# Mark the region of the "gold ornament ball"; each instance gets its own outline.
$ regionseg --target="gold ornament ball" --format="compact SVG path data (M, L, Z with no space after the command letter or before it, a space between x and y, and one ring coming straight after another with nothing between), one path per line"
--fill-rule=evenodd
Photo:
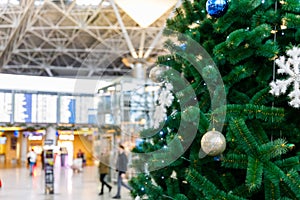
M215 156L220 154L225 150L226 146L226 140L222 133L218 132L219 131L211 130L213 131L208 131L208 132L204 134L201 140L201 148L203 152L210 156Z
M161 66L156 66L152 68L149 73L149 77L153 82L158 83L163 82L163 75L162 77L164 70L165 72L166 68Z

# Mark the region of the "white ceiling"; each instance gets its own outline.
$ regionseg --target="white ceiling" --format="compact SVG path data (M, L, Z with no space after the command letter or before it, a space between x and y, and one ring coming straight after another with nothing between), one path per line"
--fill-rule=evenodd
M138 23L140 27L147 28L161 17L173 7L176 5L177 0L124 0L115 0L116 4L127 14L136 22Z

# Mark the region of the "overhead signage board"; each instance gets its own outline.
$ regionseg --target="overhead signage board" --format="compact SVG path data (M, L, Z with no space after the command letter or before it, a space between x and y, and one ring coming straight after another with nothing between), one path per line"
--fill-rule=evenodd
M13 121L12 117L13 117L12 113L13 115L13 96L11 92L0 92L0 122L7 122L11 123Z
M95 100L93 96L77 96L76 99L76 123L81 124L90 124L95 123L95 120L93 119L93 115L95 115L95 113L94 111L96 106L95 104Z
M15 93L14 102L14 122L34 123L36 123L37 122L36 117L36 110L37 96L36 94L28 93Z
M37 97L37 123L57 123L57 95L45 94L38 94Z
M76 100L74 96L60 96L60 113L59 111L60 121L58 122L63 123L68 123L73 124L75 123L76 115L75 111L76 105Z
M96 98L92 95L78 95L51 93L42 92L40 93L28 92L24 92L18 91L14 92L2 91L0 89L0 123L46 123L79 124L96 124L97 107Z

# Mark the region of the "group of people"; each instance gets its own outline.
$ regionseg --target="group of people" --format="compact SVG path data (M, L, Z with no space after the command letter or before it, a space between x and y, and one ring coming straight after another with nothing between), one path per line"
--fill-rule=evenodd
M121 197L121 187L123 186L129 190L132 190L132 188L126 184L124 183L123 179L125 178L127 169L128 161L128 159L125 153L125 151L124 146L120 144L118 148L118 156L116 166L116 170L118 174L117 183L117 192L115 196L112 198L116 199L120 199ZM103 195L104 193L104 187L106 186L110 192L112 188L112 186L108 184L105 180L106 175L109 173L109 153L104 151L101 155L99 165L98 167L99 171L101 186L101 190L99 194L99 195Z
M33 173L33 170L36 165L37 165L38 155L34 150L32 147L29 152L27 154L27 161L30 171L30 175L34 174ZM67 160L68 152L66 147L61 147L59 153L60 155L61 167L63 167L67 165ZM82 166L85 166L86 164L86 160L84 152L79 149L79 150L76 155L76 156L78 159L82 159ZM40 158L42 169L44 169L44 151L43 149L40 155L41 155L41 160Z
M115 196L112 198L116 199L120 199L121 197L121 187L123 186L129 190L133 189L128 185L124 183L123 179L125 178L127 170L128 160L127 156L125 152L124 146L120 144L118 148L118 155L116 165L116 172L118 173L117 184L117 192ZM109 172L109 152L106 151L101 154L100 160L98 168L99 172L99 177L101 184L101 190L99 194L99 195L103 195L104 193L104 189L105 185L107 187L109 192L111 192L112 188L112 186L107 183L105 179ZM33 148L29 151L27 155L29 167L30 175L31 177L33 174L34 168L36 164L37 160L37 155ZM84 154L80 150L77 156L79 158L83 158L84 160Z

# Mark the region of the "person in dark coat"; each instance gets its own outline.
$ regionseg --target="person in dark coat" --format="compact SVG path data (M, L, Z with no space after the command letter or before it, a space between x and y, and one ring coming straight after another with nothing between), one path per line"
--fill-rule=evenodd
M45 152L43 149L41 153L41 158L42 170L44 170L45 160L44 154Z
M107 186L110 192L112 188L105 180L106 175L110 174L109 173L109 153L107 152L103 153L102 152L100 159L98 167L100 181L101 183L101 193L100 191L99 195L103 195L104 193L104 186Z
M112 198L116 199L120 199L121 197L121 186L123 186L129 190L132 190L132 188L123 182L123 178L125 177L127 169L128 159L126 154L125 153L124 146L120 144L119 147L119 152L116 165L116 171L118 172L117 189L117 194Z

